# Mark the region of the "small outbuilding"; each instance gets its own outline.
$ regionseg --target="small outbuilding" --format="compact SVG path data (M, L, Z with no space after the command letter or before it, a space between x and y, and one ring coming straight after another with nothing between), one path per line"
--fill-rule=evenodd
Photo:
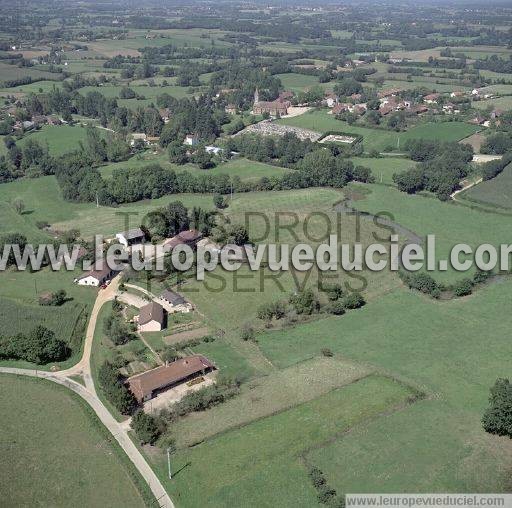
M161 305L155 302L152 302L140 308L139 315L137 318L138 325L141 332L152 332L161 331L165 326L165 310Z

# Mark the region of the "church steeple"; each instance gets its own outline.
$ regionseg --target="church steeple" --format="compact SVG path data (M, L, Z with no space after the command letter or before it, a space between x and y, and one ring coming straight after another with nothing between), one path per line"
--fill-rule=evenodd
M254 102L255 104L259 102L259 91L257 87L256 87L254 95Z

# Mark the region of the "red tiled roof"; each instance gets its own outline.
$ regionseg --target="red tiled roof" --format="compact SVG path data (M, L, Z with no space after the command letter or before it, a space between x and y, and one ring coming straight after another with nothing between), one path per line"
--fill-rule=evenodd
M170 363L131 377L126 382L129 389L140 402L155 391L177 383L186 379L195 374L201 373L205 370L216 368L212 362L202 355L194 355L174 361Z

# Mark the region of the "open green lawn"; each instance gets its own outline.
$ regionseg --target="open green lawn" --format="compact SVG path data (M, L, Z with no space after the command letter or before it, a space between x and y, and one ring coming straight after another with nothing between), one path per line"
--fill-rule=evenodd
M392 176L395 174L415 166L416 163L407 158L391 157L385 156L380 158L355 157L351 159L356 166L361 165L370 168L375 178L377 183L393 184Z
M293 73L287 73L283 74L277 74L276 77L280 79L283 86L285 90L292 91L296 93L303 91L314 86L319 86L323 88L327 88L332 89L332 83L319 83L317 76L312 76L303 74Z
M512 165L508 165L503 172L493 179L481 183L462 193L461 198L491 206L496 206L501 208L512 209Z
M4 88L0 89L0 93L13 93L17 92L30 93L36 93L47 92L52 91L53 87L60 88L62 87L62 82L46 80L32 83L9 88Z
M418 402L405 410L363 425L350 434L311 453L309 459L328 473L329 483L342 492L370 491L375 492L463 492L509 491L512 462L510 439L487 436L481 428L480 419L487 402L488 390L497 377L507 377L510 371L508 362L512 349L508 331L512 323L507 309L512 283L511 279L485 287L469 298L440 302L407 290L394 291L362 310L285 330L259 335L258 342L263 352L277 367L284 368L319 354L321 348L327 347L353 361L368 363L418 385L431 395L430 400Z
M169 85L170 86L147 86L135 85L129 87L135 92L149 100L155 102L157 96L166 93L177 98L182 98L189 95L189 88ZM115 86L107 85L99 87L87 86L80 89L79 92L83 95L92 91L98 92L109 98L119 98L119 94L123 86ZM135 107L138 105L142 105L146 101L134 99L121 99L119 103L121 105L125 105L129 104Z
M53 175L36 179L22 179L9 183L0 185L0 212L5 220L0 221L0 234L8 232L19 232L25 234L30 241L48 240L48 235L40 231L36 226L37 221L47 221L56 230L63 231L75 228L79 229L83 238L91 238L96 234L112 235L122 230L126 230L125 224L126 214L135 212L137 216L131 215L129 220L139 223L148 212L164 205L171 201L180 200L187 206L201 206L205 208L213 207L212 197L208 195L190 195L184 194L169 196L154 200L143 201L118 207L97 207L92 203L73 203L63 200L57 183ZM26 212L22 215L18 215L10 204L15 198L20 198L26 203Z
M412 394L410 389L386 377L370 376L270 417L264 418L239 429L224 433L193 448L179 451L173 455L171 461L175 474L171 482L166 477L166 461L164 456L152 456L153 460L172 497L183 507L209 506L213 507L242 505L248 507L311 507L320 506L301 457L308 449L320 446L327 441L366 420L406 402Z
M510 240L510 221L509 217L486 213L450 202L441 202L437 198L418 195L408 195L390 187L375 185L353 185L352 188L362 190L371 190L352 204L358 210L373 213L385 212L391 214L396 222L415 232L423 239L429 234L434 234L436 238L436 251L437 259L449 259L450 248L459 243L464 243L476 248L479 244L488 243L498 246L502 243L508 244ZM433 274L436 278L448 282L452 282L466 277L468 273L459 273L452 269L443 272L437 271Z
M79 143L85 141L86 137L86 130L85 126L79 125L72 126L66 125L60 125L56 126L50 125L43 125L40 129L27 134L17 143L22 148L29 138L37 141L43 146L47 145L49 149L50 154L55 156L70 152L79 148ZM106 131L100 129L100 136L106 137Z
M242 385L240 395L223 404L206 411L192 413L174 424L171 429L171 433L176 439L179 447L190 446L224 431L242 426L259 419L293 407L321 396L335 389L353 382L368 375L371 370L359 364L353 364L337 358L322 357L302 362L285 369L272 371L267 375L256 378ZM217 366L224 372L223 367L216 362Z
M208 171L211 174L225 174L231 177L238 176L243 181L251 181L258 180L263 177L269 178L274 176L279 177L292 170L279 167L242 158L235 158ZM190 169L194 172L205 172L196 167L189 165Z
M36 505L57 507L82 506L117 506L141 508L155 500L143 480L111 436L84 402L65 388L46 381L7 375L0 375L0 404L2 408L0 416L2 460L0 464L0 488L3 506L32 507Z
M288 243L292 245L303 242L316 246L315 238L325 237L328 232L339 233L339 242L355 242L357 237L363 245L374 243L374 235L384 232L369 221L361 221L359 231L356 216L338 215L333 212L333 205L343 197L341 193L333 189L308 189L291 191L250 193L235 195L233 201L224 213L233 224L247 224L250 237L257 243ZM213 273L207 273L204 281L192 280L181 288L182 293L195 304L213 326L227 330L239 329L244 323L255 319L257 307L263 303L288 298L290 294L306 286L317 287L321 281L317 269L304 272L292 271L271 272L267 267L255 272L244 266L235 272L217 271ZM366 296L370 298L378 296L398 284L397 276L387 271L373 273L347 274L340 270L323 276L326 283L329 276L354 289L364 289ZM285 226L289 226L291 231L286 231Z
M53 80L57 81L61 79L62 75L58 73L54 73L29 67L19 67L15 65L11 65L4 62L0 62L0 87L5 82L13 80L18 80L24 78L29 77L35 80L39 79L44 80Z
M18 333L28 333L38 325L42 325L54 331L57 337L67 342L72 350L72 354L69 359L59 364L61 369L74 364L80 356L88 316L97 292L94 288L80 287L73 283L74 278L81 274L81 270L78 266L74 273L63 270L53 272L47 268L37 272L19 271L10 270L0 273L0 336L12 336ZM69 300L60 307L39 306L38 299L40 295L47 292L54 292L61 289L65 290ZM1 361L4 365L8 364L12 366L33 368L33 366L21 361ZM47 369L51 367L50 363L42 368Z

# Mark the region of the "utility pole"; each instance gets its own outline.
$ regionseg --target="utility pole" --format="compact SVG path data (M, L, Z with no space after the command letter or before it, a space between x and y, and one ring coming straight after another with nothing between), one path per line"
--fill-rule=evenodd
M171 470L170 457L170 448L172 447L168 447L167 450L168 468L168 474L170 481L172 478Z
M96 205L98 209L99 207L99 201L98 194L96 191Z

